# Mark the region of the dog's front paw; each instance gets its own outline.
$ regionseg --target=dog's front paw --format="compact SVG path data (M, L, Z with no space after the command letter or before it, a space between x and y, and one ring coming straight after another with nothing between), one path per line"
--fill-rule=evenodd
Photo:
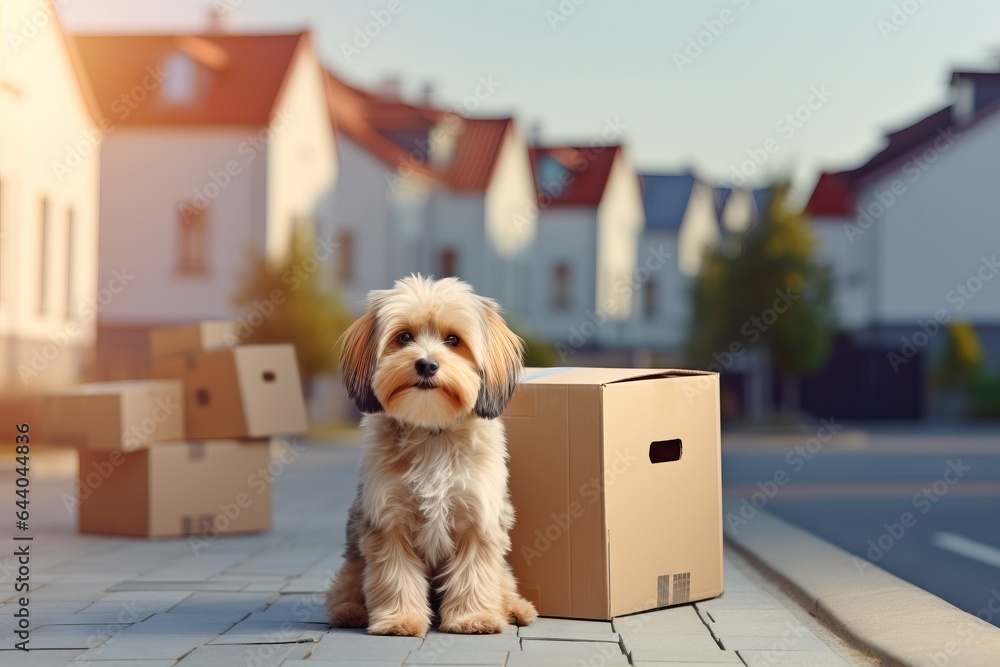
M368 624L368 616L367 611L363 605L351 602L341 602L329 606L327 610L327 615L331 626L339 628L365 628Z
M461 634L493 634L502 633L506 625L505 620L501 617L488 614L472 615L442 619L440 628L442 632Z
M537 617L537 612L532 604L523 598L517 597L510 601L507 606L508 620L512 623L518 626L526 626L531 624Z
M373 619L368 626L368 633L375 635L411 636L425 637L430 625L428 618L417 615L391 615Z

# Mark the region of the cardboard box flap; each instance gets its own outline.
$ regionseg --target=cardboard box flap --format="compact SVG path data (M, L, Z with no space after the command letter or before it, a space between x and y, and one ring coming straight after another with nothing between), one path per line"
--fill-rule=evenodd
M676 369L601 368L577 367L556 367L554 368L526 368L520 380L521 384L554 385L604 385L662 377L681 377L713 374L708 372Z
M120 394L132 391L155 390L168 390L173 387L179 387L181 382L171 379L149 379L147 380L132 380L90 383L72 386L58 391L52 396L105 395Z

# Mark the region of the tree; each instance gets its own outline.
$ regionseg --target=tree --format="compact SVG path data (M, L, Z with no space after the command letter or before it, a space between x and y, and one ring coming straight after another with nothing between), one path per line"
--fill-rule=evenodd
M696 360L728 368L725 363L754 348L767 350L773 369L783 377L785 408L798 407L798 377L820 370L828 358L835 326L833 314L831 282L827 270L814 260L815 241L807 215L789 210L787 184L773 187L770 205L739 243L723 242L707 253L692 290L693 324L689 341L689 351Z
M336 372L340 357L335 345L353 319L334 290L324 286L321 281L322 273L314 242L305 241L300 233L295 233L291 242L289 252L276 261L255 250L250 253L249 265L233 303L245 313L239 320L238 332L245 343L294 343L304 390L308 395L314 378L322 374Z

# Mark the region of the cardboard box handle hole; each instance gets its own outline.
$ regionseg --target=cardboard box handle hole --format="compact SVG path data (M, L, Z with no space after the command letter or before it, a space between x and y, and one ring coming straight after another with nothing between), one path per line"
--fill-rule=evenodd
M270 383L275 381L276 375L274 371L264 371L262 374L262 379L266 382Z
M672 440L652 441L649 448L649 458L651 463L654 464L677 461L681 459L683 448L681 439L670 439Z
M198 405L208 405L210 402L210 392L204 388L200 388L195 391L195 398Z

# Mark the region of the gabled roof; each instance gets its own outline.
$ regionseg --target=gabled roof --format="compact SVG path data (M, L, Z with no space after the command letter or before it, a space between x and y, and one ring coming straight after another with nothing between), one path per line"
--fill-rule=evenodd
M677 231L682 224L697 179L692 173L683 174L644 174L640 176L647 229Z
M306 48L311 40L307 31L293 34L214 34L78 35L73 38L102 116L119 125L269 125L299 49ZM164 61L173 54L183 54L198 64L198 89L193 103L170 103L158 96L157 91L162 82ZM122 102L123 95L130 97L128 105Z
M539 207L596 207L601 202L615 159L622 150L621 145L595 146L565 146L533 147L528 149ZM557 179L548 177L546 163L553 165L560 171Z
M408 168L432 178L458 193L483 193L490 184L505 137L513 125L513 118L471 118L430 106L410 104L397 99L383 97L350 85L327 70L325 75L330 116L334 127L390 166L397 168ZM443 165L432 165L428 154L427 135L439 126L445 131L454 132L454 148L450 159Z

